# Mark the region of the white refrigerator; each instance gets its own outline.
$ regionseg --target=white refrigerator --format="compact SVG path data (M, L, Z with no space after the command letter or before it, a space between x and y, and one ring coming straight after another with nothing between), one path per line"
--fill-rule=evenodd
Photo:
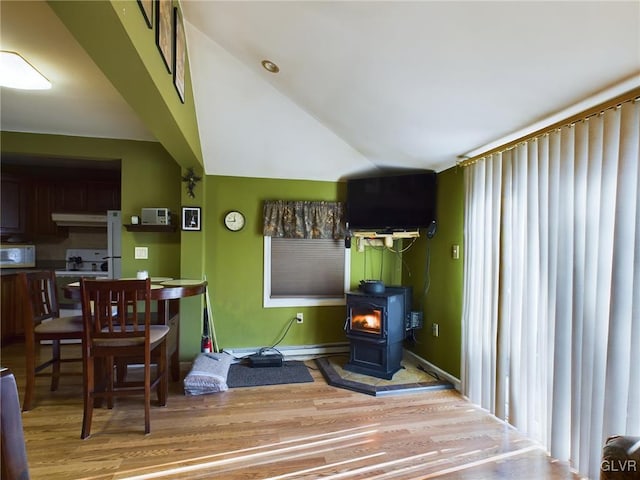
M121 232L122 228L121 211L113 210L109 210L107 213L107 230L108 240L107 257L109 278L114 279L121 278Z

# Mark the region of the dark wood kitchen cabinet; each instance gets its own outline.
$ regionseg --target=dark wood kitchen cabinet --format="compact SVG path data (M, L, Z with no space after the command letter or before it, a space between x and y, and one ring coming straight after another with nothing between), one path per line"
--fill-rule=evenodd
M68 237L68 227L58 227L51 219L52 212L73 213L104 213L108 210L119 210L121 206L120 172L112 170L45 168L29 169L14 165L2 166L2 218L0 232L4 238L17 233L33 240L55 237Z
M82 181L68 180L56 181L53 186L54 198L53 211L60 212L87 212L87 192L88 190L86 182Z
M24 338L24 323L22 302L19 301L20 296L18 290L17 274L6 273L0 276L0 313L2 320L0 324L1 330L1 336L0 340L3 345Z
M59 212L90 213L104 213L109 210L116 210L120 209L120 187L119 182L107 181L85 180L63 181L54 183L54 201L53 210Z
M52 221L51 214L55 207L55 185L45 181L41 180L32 182L31 187L30 196L32 209L30 208L28 231L34 238L56 236L64 236L65 232L59 231L59 227Z
M18 234L23 234L27 228L27 186L25 180L18 176L8 175L3 174L1 178L0 195L1 193L0 208L0 235L7 236Z
M121 205L121 193L120 182L110 181L87 181L87 212L104 212L110 210L119 210Z

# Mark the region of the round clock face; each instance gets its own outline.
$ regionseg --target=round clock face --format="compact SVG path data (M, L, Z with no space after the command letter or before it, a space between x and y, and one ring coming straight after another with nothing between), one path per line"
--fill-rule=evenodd
M225 215L224 219L224 223L227 228L231 231L239 231L244 227L245 223L245 219L243 214L237 211L230 211Z

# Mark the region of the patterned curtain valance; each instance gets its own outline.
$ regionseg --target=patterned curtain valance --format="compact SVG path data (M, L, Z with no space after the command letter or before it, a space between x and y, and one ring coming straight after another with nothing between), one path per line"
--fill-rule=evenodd
M264 236L287 238L325 239L330 238L338 239L345 237L344 207L342 202L309 201L289 201L275 200L273 201L265 201L263 210L264 226L263 232Z

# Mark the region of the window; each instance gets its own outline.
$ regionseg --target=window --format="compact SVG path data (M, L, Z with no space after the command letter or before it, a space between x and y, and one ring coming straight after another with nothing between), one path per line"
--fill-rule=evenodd
M345 305L344 292L349 289L350 275L350 250L345 248L344 240L283 238L264 236L264 307L313 306Z

